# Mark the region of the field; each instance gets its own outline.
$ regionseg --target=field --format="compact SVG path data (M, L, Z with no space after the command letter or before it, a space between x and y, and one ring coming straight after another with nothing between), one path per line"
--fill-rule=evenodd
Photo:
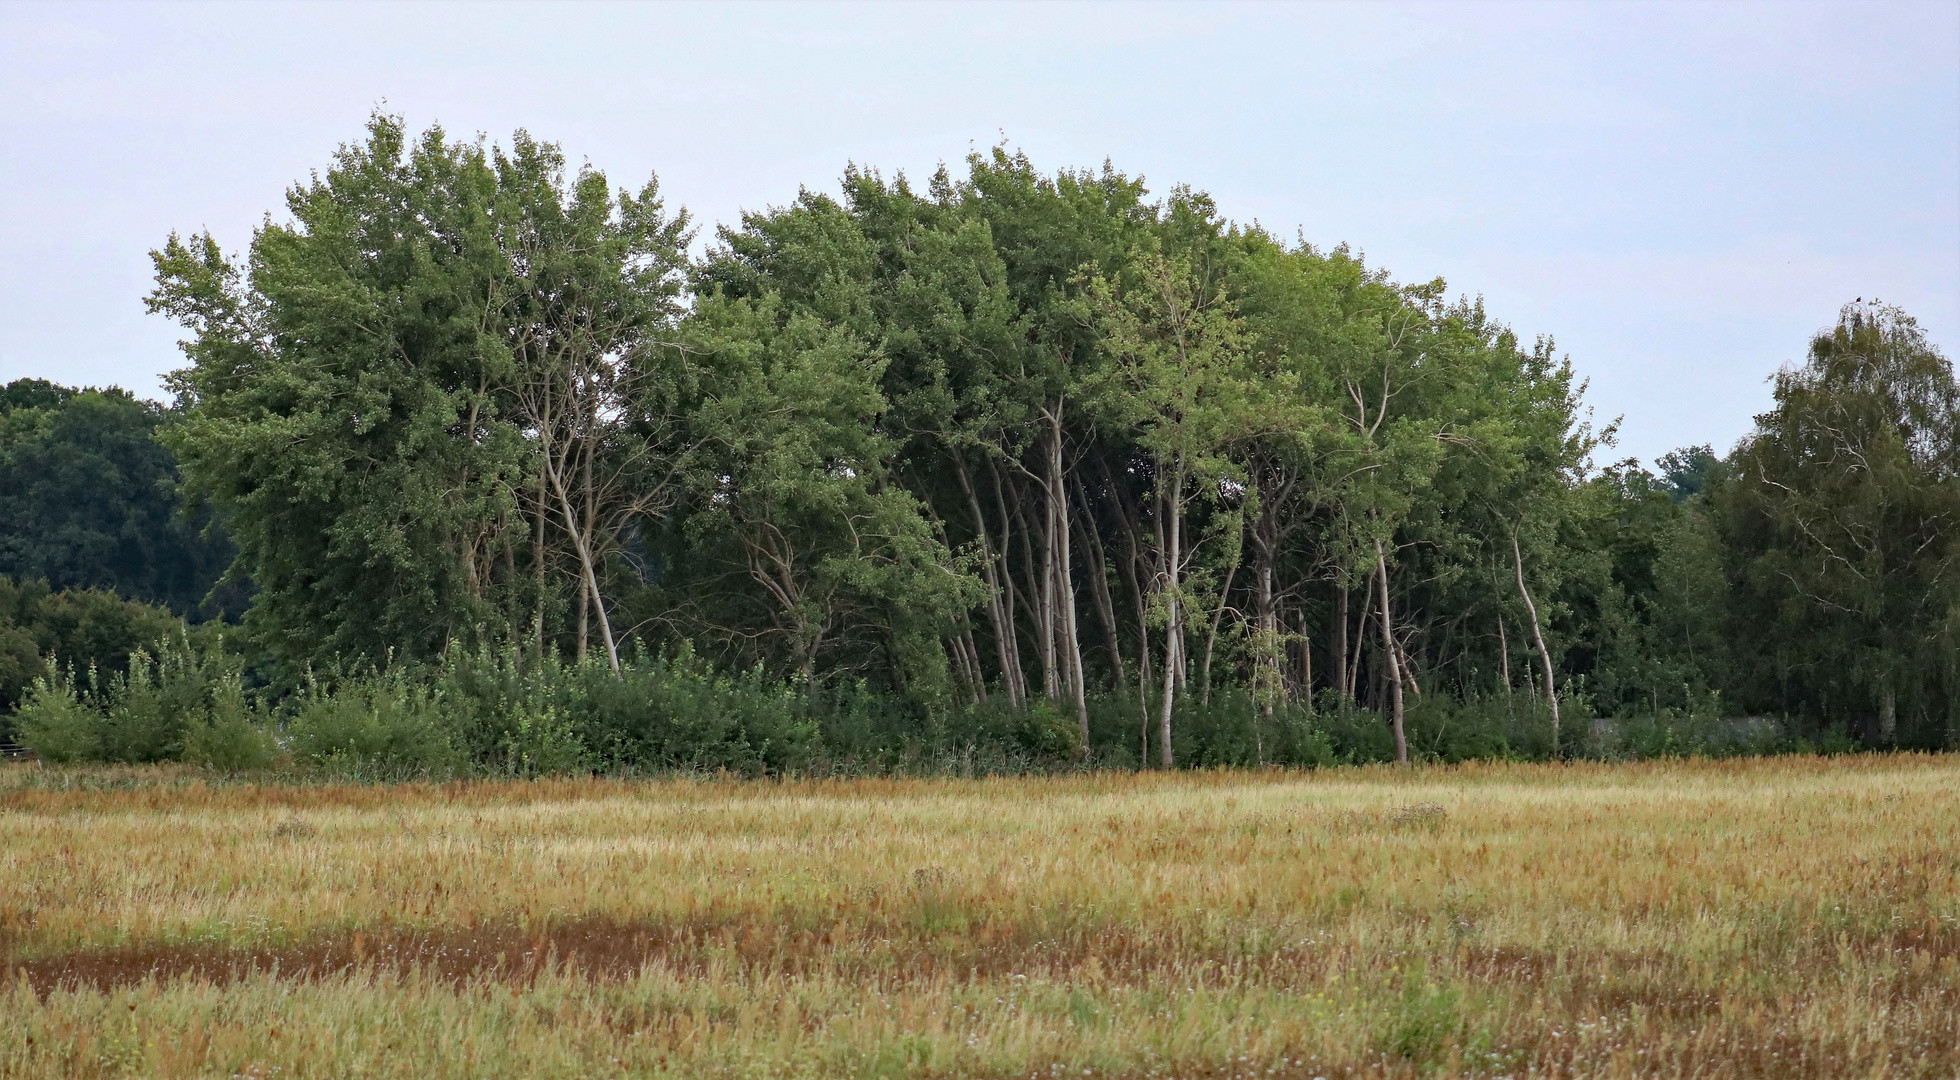
M0 1077L691 1076L1339 1077L1352 1076L1953 1077L1960 1074L1960 757L1863 756L1611 765L1510 765L999 780L528 782L383 787L206 783L193 772L0 770Z

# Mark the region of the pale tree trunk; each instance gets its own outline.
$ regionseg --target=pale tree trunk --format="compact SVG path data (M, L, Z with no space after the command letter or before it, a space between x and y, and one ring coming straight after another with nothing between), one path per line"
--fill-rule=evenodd
M1379 611L1387 672L1387 688L1392 710L1392 726L1398 764L1407 764L1408 760L1404 720L1404 701L1398 649L1394 639L1387 568L1382 543L1377 539L1375 546L1377 557L1377 576L1379 583Z
M1187 663L1182 632L1183 607L1180 595L1182 500L1183 470L1181 464L1172 471L1170 487L1164 499L1167 520L1165 524L1166 544L1163 576L1168 598L1165 668L1159 717L1160 763L1165 770L1174 766L1171 739L1175 691L1184 681L1182 672Z
M1151 718L1148 687L1153 674L1148 623L1146 594L1139 568L1143 561L1138 542L1137 515L1129 504L1123 488L1118 485L1104 462L1098 462L1111 497L1111 506L1119 520L1119 536L1123 544L1123 578L1132 600L1138 633L1138 701L1140 721L1139 763L1147 764L1149 757L1149 733Z
M1109 653L1114 687L1124 687L1127 682L1126 666L1121 650L1120 633L1108 584L1108 565L1102 538L1082 485L1078 482L1074 487L1077 503L1082 516L1083 530L1078 533L1091 563L1087 570L1091 585L1091 592L1104 633Z
M1512 691L1509 667L1508 641L1501 610L1496 614L1496 623L1500 645L1500 672L1503 689L1508 698Z
M1311 705L1313 697L1313 681L1312 642L1308 632L1307 616L1303 610L1299 621L1302 650L1301 669L1302 700Z
M1365 582L1363 602L1355 614L1355 624L1352 636L1353 646L1348 668L1345 674L1345 691L1349 699L1360 704L1360 690L1359 675L1364 651L1362 647L1365 637L1369 615L1373 605L1372 593L1373 585Z
M1209 703L1210 672L1216 638L1226 609L1229 592L1238 567L1235 562L1229 569L1219 599L1207 632L1204 655L1200 667L1200 689L1201 699L1205 704Z
M1016 669L1011 657L1014 646L1011 607L1004 608L1008 598L1000 579L1006 568L997 558L989 534L982 509L961 453L957 451L952 454L957 476L967 500L981 548L983 576L988 589L987 606L988 617L993 629L1002 687L1008 696L1010 707L1018 712L1022 706Z
M1256 537L1257 567L1256 615L1260 651L1259 664L1266 673L1267 686L1262 708L1263 715L1270 719L1274 710L1274 698L1284 693L1284 646L1280 638L1273 584L1274 573L1272 547L1262 537Z
M578 627L576 653L576 660L582 664L588 655L589 644L590 614L589 594L585 587L582 576L577 597L577 623Z
M1063 402L1059 397L1048 415L1050 421L1047 501L1054 535L1050 547L1061 626L1061 645L1064 651L1081 740L1080 756L1087 756L1090 736L1085 683L1072 572L1070 517L1064 469L1062 417Z
M1335 630L1332 681L1334 688L1351 697L1351 681L1347 675L1349 659L1349 596L1345 582L1337 582L1335 593Z
M1041 653L1043 696L1051 702L1059 702L1062 691L1061 665L1058 658L1058 589L1055 552L1056 529L1052 501L1047 495L1047 482L1042 478L1044 517L1038 530L1023 522L1023 531L1032 542L1038 538L1040 550L1035 552L1035 543L1029 543L1028 551L1031 559L1027 569L1038 607L1036 614L1037 639ZM1045 433L1042 440L1044 463L1047 457ZM1025 500L1017 500L1017 512Z
M1423 695L1416 674L1416 668L1398 637L1396 644L1402 680L1408 691L1419 698Z
M1023 508L1022 492L1017 488L1017 498L1003 509L1004 520L1010 509L1022 539L1020 550L1026 589L1015 589L1034 624L1036 643L1042 665L1043 697L1054 699L1052 638L1048 621L1047 586L1042 573L1038 572L1035 550L1040 537L1030 524ZM1046 566L1046 555L1044 551L1040 565Z
M537 479L536 506L536 524L534 537L533 564L536 589L533 632L538 656L542 658L546 650L545 631L545 614L547 581L546 532L550 509L547 487L547 476L552 448L549 444L549 433L553 420L550 405L549 387L544 390L540 419L541 457Z
M1001 520L1000 585L1003 592L1002 600L1005 658L1010 668L1003 673L1003 680L1012 680L1010 695L1017 710L1024 706L1030 690L1021 661L1016 619L1017 593L1009 563L1013 536L1013 526L998 469L990 456L987 463Z
M579 528L569 498L561 498L561 505L568 529L571 533L580 562L584 588L589 591L592 610L596 615L611 671L616 675L621 671L616 644L600 591L593 556L586 537ZM581 640L585 634L582 623Z
M1516 580L1529 617L1544 676L1546 680L1545 692L1552 719L1552 750L1554 758L1559 756L1561 725L1553 665L1544 641L1539 615L1526 585L1526 581L1522 571L1521 553L1515 532L1511 536L1513 549Z
M1881 746L1892 747L1896 745L1897 717L1896 695L1889 678L1882 687L1880 698L1879 735Z

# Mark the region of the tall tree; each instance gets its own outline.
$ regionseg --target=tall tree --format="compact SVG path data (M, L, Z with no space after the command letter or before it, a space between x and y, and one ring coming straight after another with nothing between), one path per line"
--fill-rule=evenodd
M1773 409L1757 417L1755 430L1738 449L1716 498L1738 588L1733 634L1753 673L1742 688L1749 702L1854 721L1880 746L1900 743L1902 716L1911 721L1915 742L1937 741L1954 698L1955 611L1960 609L1960 393L1951 364L1905 311L1875 302L1845 305L1835 326L1814 338L1806 363L1778 374Z

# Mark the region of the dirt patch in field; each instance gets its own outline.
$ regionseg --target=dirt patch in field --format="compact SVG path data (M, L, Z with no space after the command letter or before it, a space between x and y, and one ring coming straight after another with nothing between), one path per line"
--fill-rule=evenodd
M565 919L537 928L497 922L469 928L390 927L325 933L294 944L255 948L209 943L148 943L0 960L0 981L25 980L40 993L58 987L109 989L180 978L221 984L256 976L309 980L385 972L412 973L454 983L481 980L527 984L547 971L575 972L594 980L628 979L650 965L693 974L715 965L728 969L799 975L815 972L873 983L1026 977L1062 981L1134 983L1168 975L1185 984L1250 980L1274 987L1318 987L1336 973L1358 971L1356 954L1339 944L1279 943L1258 949L1227 939L1195 940L1163 927L1091 923L1064 928L978 922L951 929L933 926L928 906L909 919L848 920L822 925L731 914L680 920L624 921L597 915ZM1470 985L1531 986L1560 1001L1582 999L1610 1015L1636 1007L1650 1014L1696 1014L1721 1009L1726 979L1677 956L1576 951L1564 953L1466 945L1426 957L1431 972ZM1866 959L1888 953L1896 965L1892 995L1917 998L1928 990L1951 990L1952 966L1960 956L1960 932L1943 928L1813 943L1782 962L1834 966L1840 948ZM1399 958L1389 951L1371 958L1386 966Z

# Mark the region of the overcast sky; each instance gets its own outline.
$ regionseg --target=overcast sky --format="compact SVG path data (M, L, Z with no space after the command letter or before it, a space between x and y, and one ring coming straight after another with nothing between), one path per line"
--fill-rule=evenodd
M1162 192L1180 182L1211 192L1227 215L1325 246L1346 241L1404 281L1444 277L1526 337L1549 333L1587 379L1599 421L1625 415L1618 455L1653 456L1691 442L1728 447L1768 403L1767 378L1855 296L1902 303L1952 356L1960 323L1960 3L1866 3L1854 5L1610 4L651 6L572 5L0 5L0 381L31 375L161 396L159 373L179 364L174 326L142 312L150 251L172 230L212 230L227 248L242 249L289 185L325 163L377 107L466 136L524 128L635 187L656 171L669 198L709 224L794 198L799 186L831 190L848 161L917 176L1004 139L1046 169L1111 162Z

